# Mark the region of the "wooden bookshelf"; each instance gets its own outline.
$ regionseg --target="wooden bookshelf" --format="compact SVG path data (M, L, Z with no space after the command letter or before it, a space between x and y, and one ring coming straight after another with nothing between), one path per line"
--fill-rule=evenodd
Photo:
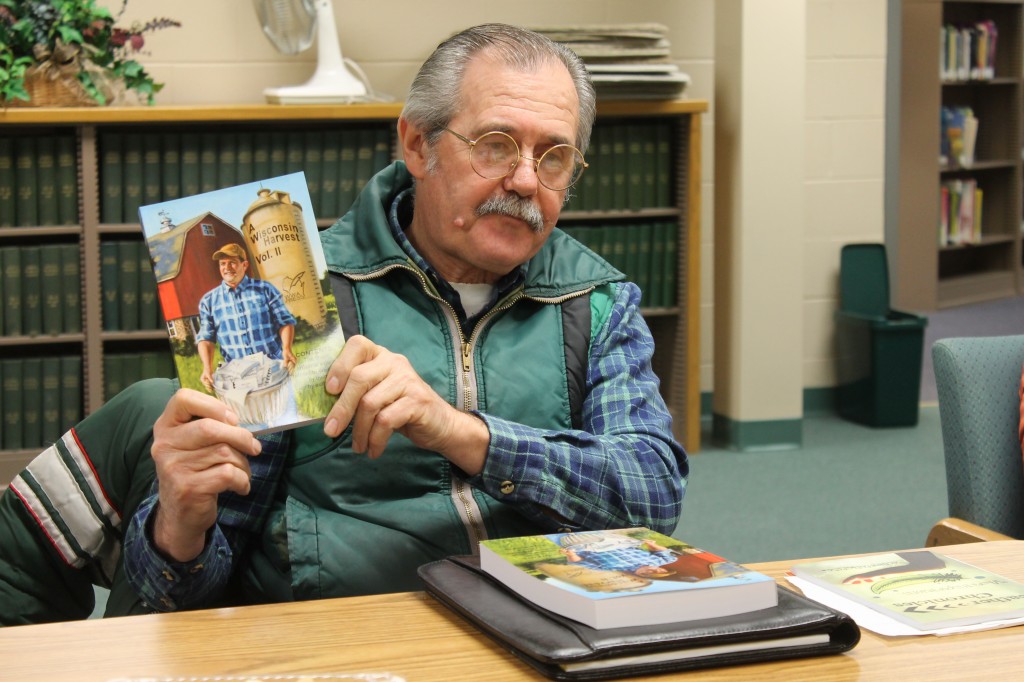
M898 140L898 153L889 155L887 166L886 242L888 246L894 306L911 310L926 311L1022 294L1022 168L1022 0L903 0L900 11L899 53L890 58L898 66L899 88L898 114L889 117L897 127L888 138ZM945 25L967 25L986 20L994 21L998 29L995 71L993 78L948 80L940 77L940 28ZM973 179L984 192L982 239L976 244L939 244L941 183L958 179ZM943 106L971 107L979 121L975 162L968 167L940 163L940 111Z
M29 225L0 228L0 246L72 241L80 247L81 333L52 336L0 335L0 348L19 354L66 352L82 355L81 408L84 417L104 404L104 356L136 347L167 350L167 331L150 329L134 331L104 329L102 309L101 244L105 241L141 238L141 228L132 222L103 222L101 208L104 189L100 155L103 137L112 131L197 131L221 133L247 127L283 132L294 129L296 124L341 130L360 125L379 125L388 127L394 151L394 125L402 104L280 105L46 108L13 108L0 111L0 136L73 134L76 141L79 221L74 225L49 226ZM559 225L566 226L607 219L627 224L666 219L674 225L678 245L673 304L644 310L656 340L655 368L662 381L662 390L675 418L677 435L691 452L699 448L699 271L701 114L707 110L706 100L612 102L599 105L597 127L626 120L638 125L655 121L671 130L670 199L667 206L565 211ZM0 449L0 486L41 448ZM337 216L320 215L321 226L329 225Z

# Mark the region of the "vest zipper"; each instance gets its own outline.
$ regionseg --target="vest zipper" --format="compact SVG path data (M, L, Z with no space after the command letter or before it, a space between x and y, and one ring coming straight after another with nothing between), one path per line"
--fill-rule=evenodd
M458 340L458 346L455 350L462 358L462 410L468 412L474 407L472 373L472 337L468 342L463 333L454 307L436 292L425 275L419 269L406 264L393 264L374 272L363 275L346 275L357 281L365 281L379 277L397 268L405 269L417 276L425 293L431 298L440 303L445 310L449 326ZM471 490L467 491L465 481L452 471L451 478L451 496L453 504L466 532L470 552L478 554L478 546L480 541L488 538L480 510Z
M453 306L436 292L424 273L417 268L405 263L390 265L366 275L345 275L355 281L366 281L380 277L395 269L405 269L417 276L426 294L444 307L450 327L460 343L456 351L460 353L462 362L462 410L469 413L476 406L473 371L473 348L477 341L480 332L495 315L512 307L515 303L524 298L546 303L557 304L569 299L591 293L593 287L555 297L526 296L521 287L500 301L477 322L467 340L458 321L458 316ZM488 538L480 509L470 490L466 491L465 481L453 472L451 476L453 503L461 519L466 532L470 550L474 555L479 553L479 542Z

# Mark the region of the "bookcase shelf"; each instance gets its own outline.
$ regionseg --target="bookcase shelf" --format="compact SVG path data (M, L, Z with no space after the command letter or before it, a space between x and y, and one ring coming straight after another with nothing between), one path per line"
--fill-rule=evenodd
M125 161L124 136L163 135L177 145L183 135L203 134L220 143L241 131L283 140L296 130L345 133L387 130L388 162L395 153L394 125L402 104L383 104L274 106L268 105L75 108L13 108L0 111L0 140L27 137L45 140L58 137L74 139L76 219L73 224L0 226L0 249L59 244L76 246L79 274L70 280L80 297L80 330L54 335L0 334L0 346L15 357L72 355L80 358L80 417L90 414L110 396L105 393L118 384L104 373L136 352L169 354L166 331L162 324L133 331L104 325L104 301L103 252L114 244L142 241L140 225L129 221L131 205L111 222L104 214L104 202L117 181L104 155L117 142ZM676 422L677 435L692 452L699 448L699 254L701 114L707 110L706 100L612 102L599 104L596 135L630 126L631 131L657 130L665 134L667 155L659 158L664 168L662 204L636 203L564 211L561 226L568 228L607 223L628 228L663 223L669 225L676 246L669 300L643 309L656 339L655 368L662 381L662 389ZM0 433L0 487L44 444L7 447ZM320 228L329 226L344 209L317 213ZM635 168L620 169L607 160L603 165L625 177ZM644 277L647 263L636 263L640 271L627 273L635 280ZM119 188L125 192L142 190L125 186L123 177ZM5 412L0 392L0 415ZM640 233L625 231L628 239Z
M905 0L901 4L901 30L898 53L891 61L899 67L899 107L897 116L898 153L888 159L887 185L898 189L887 201L886 242L890 252L894 305L906 309L924 311L1011 296L1024 292L1021 233L1022 207L1022 75L1022 0ZM983 21L993 21L999 31L993 77L986 80L943 80L940 76L941 49L937 37L942 26L970 26ZM939 237L943 183L960 180L974 181L983 194L982 229L978 244L942 244ZM962 166L940 162L940 107L969 107L979 120L974 163Z

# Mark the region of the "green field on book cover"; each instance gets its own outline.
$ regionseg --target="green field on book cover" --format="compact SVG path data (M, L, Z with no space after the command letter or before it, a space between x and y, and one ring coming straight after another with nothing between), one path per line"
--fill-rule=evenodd
M216 396L235 410L243 426L257 434L299 426L324 418L336 399L324 390L325 374L345 344L303 172L299 172L141 207L139 213L156 280L158 299L167 325L180 385Z
M929 630L1015 618L1024 616L1024 585L990 572L931 551L920 550L831 560L793 565L793 574L920 629Z
M518 537L483 541L485 568L496 565L487 554L492 554L534 578L595 600L611 599L627 594L675 592L742 584L763 583L771 585L766 592L774 594L773 581L767 577L676 539L644 528L632 528Z

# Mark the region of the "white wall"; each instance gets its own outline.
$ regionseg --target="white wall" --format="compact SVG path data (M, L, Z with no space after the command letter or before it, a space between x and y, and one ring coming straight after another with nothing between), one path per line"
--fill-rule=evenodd
M805 164L806 172L805 205L792 210L802 212L806 228L803 257L803 329L778 329L804 348L803 385L809 388L834 384L832 311L835 307L839 246L850 241L880 241L883 233L883 139L886 0L807 0L807 72L776 75L780 78L806 78ZM375 89L401 100L419 64L440 40L468 25L497 20L531 26L595 23L658 22L668 26L674 60L693 78L687 95L713 102L714 0L541 0L457 2L453 0L334 0L343 53L361 65ZM159 104L260 103L264 86L303 83L312 72L316 49L294 57L278 55L259 28L251 0L130 0L121 25L165 15L182 22L183 27L150 34L141 61L166 87L158 96ZM704 120L701 390L712 391L713 245L713 111ZM115 11L121 0L102 0Z

